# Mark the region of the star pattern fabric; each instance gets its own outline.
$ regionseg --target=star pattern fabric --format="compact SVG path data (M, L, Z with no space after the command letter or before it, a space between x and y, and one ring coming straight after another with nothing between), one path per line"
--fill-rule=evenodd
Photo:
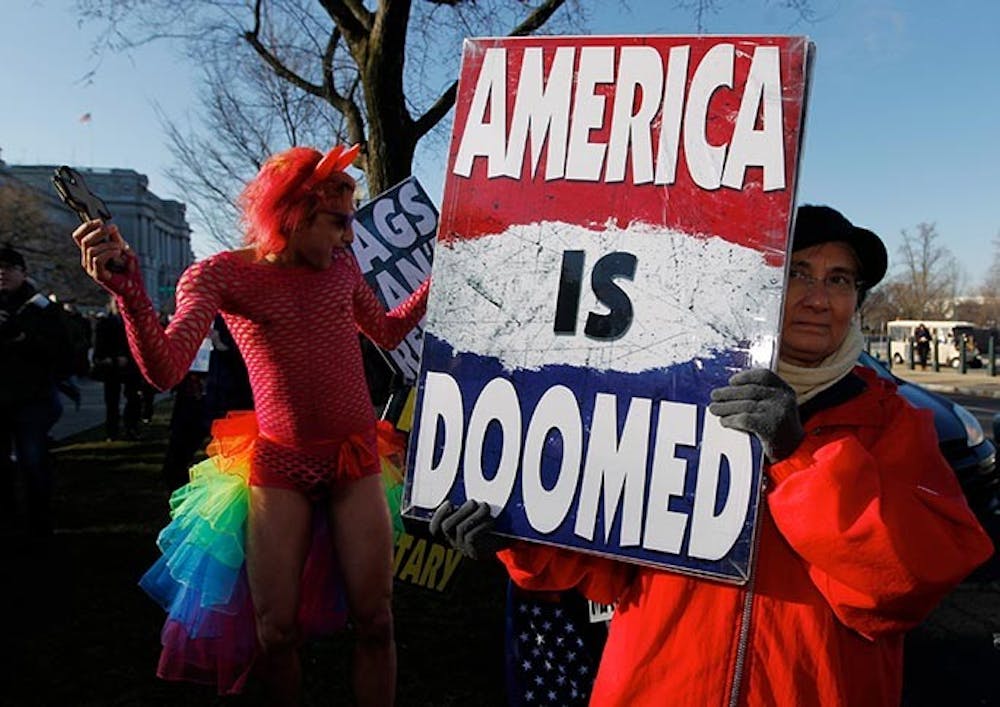
M606 632L604 625L589 623L586 599L575 592L547 593L524 591L511 584L508 592L507 607L507 673L508 703L513 707L584 707L588 702Z

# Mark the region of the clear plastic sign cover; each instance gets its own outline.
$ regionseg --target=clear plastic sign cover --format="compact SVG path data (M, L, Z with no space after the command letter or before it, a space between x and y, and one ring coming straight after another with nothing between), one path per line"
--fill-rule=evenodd
M459 505L468 497L490 503L500 534L734 582L748 580L762 473L762 453L756 438L723 428L706 410L710 392L742 368L772 365L779 325L811 43L803 37L673 37L546 37L467 40L464 49L410 443L404 506L407 516L426 519L445 498Z

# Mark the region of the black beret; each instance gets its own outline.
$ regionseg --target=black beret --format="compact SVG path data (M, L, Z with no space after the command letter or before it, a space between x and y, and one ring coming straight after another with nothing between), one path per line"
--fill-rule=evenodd
M886 273L888 264L888 256L884 243L874 232L854 225L838 211L828 206L816 205L802 205L797 209L793 238L793 252L805 248L829 242L840 241L849 245L857 256L861 270L858 277L862 282L862 288L865 292L880 282Z

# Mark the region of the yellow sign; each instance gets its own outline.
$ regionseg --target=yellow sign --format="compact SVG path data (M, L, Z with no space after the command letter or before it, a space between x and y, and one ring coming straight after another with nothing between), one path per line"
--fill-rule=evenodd
M451 579L462 558L460 552L439 543L416 537L405 532L400 535L395 547L393 570L394 577L399 580L437 591L443 591Z

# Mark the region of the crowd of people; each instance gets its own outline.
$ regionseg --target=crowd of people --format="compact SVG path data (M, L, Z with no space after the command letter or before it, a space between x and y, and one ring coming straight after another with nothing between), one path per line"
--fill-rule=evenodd
M35 542L44 542L53 531L51 507L54 473L49 452L53 427L65 416L79 414L82 400L81 385L92 380L100 384L103 395L103 435L108 442L141 440L144 426L151 422L157 390L142 377L129 346L116 299L111 296L104 307L90 307L84 312L74 301L60 301L57 293L43 293L31 276L28 259L16 247L0 244L0 513L5 534L25 534ZM253 408L241 358L233 343L212 333L210 363L203 372L194 373L172 391L175 402L167 453L163 465L164 480L171 489L180 486L178 466L186 478L188 466L208 436L208 421L224 410ZM190 420L203 420L193 433ZM195 386L197 395L187 393Z
M60 307L38 290L29 278L27 261L20 252L8 245L0 248L0 485L0 514L9 530L16 530L18 515L16 505L18 481L23 482L27 533L34 541L43 541L52 531L51 502L53 478L48 452L48 432L62 414L63 407L57 383L71 376L73 363L70 330L66 325Z

